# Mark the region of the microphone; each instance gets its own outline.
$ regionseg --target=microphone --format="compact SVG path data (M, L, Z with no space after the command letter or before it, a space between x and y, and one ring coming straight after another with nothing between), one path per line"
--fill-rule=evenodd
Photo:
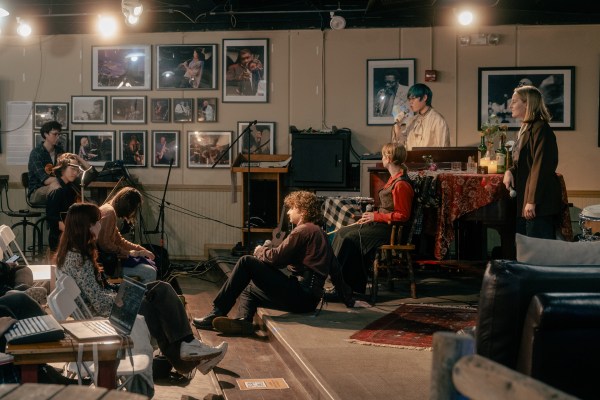
M257 120L255 120L249 123L249 127L253 125L256 125L257 124Z

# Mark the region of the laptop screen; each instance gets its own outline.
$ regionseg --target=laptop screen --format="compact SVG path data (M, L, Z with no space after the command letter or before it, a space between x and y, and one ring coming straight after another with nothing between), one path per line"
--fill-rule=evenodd
M112 325L122 330L125 334L129 334L131 331L146 291L145 285L127 277L124 277L112 307L109 319Z

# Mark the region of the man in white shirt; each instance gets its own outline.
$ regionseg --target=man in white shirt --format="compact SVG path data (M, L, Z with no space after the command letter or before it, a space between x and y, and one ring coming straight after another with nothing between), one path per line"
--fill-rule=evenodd
M392 141L399 144L405 144L408 151L415 147L450 147L450 137L449 128L443 116L432 108L432 91L428 86L419 83L412 86L409 90L407 96L410 107L414 115L410 117L403 113L398 114L392 133Z

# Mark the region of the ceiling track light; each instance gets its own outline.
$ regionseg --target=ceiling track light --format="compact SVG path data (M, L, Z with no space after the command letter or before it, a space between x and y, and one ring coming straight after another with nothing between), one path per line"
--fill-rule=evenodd
M139 19L143 12L143 6L140 0L122 0L122 12L124 16L127 25L134 25L138 23Z
M0 8L0 17L5 17L10 15L10 13L5 9L1 7Z
M345 28L346 24L346 20L341 16L336 16L334 11L331 11L330 14L331 19L330 21L330 25L331 29L336 30L341 30Z

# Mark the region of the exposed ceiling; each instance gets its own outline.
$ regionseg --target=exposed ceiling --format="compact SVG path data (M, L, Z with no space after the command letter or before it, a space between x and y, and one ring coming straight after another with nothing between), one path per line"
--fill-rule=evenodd
M346 19L346 29L357 28L439 26L455 24L454 10L466 2L478 4L481 14L479 25L511 25L600 24L600 0L576 0L572 2L564 0L349 0L343 1L271 0L142 0L144 11L139 26L123 28L127 32L153 32L253 30L322 29L329 29L330 14L331 10ZM119 21L123 21L121 10L121 0L0 0L0 5L9 11L12 15L0 19L1 31L8 32L17 17L28 20L34 27L34 35L95 33L94 21L99 13L119 15Z

